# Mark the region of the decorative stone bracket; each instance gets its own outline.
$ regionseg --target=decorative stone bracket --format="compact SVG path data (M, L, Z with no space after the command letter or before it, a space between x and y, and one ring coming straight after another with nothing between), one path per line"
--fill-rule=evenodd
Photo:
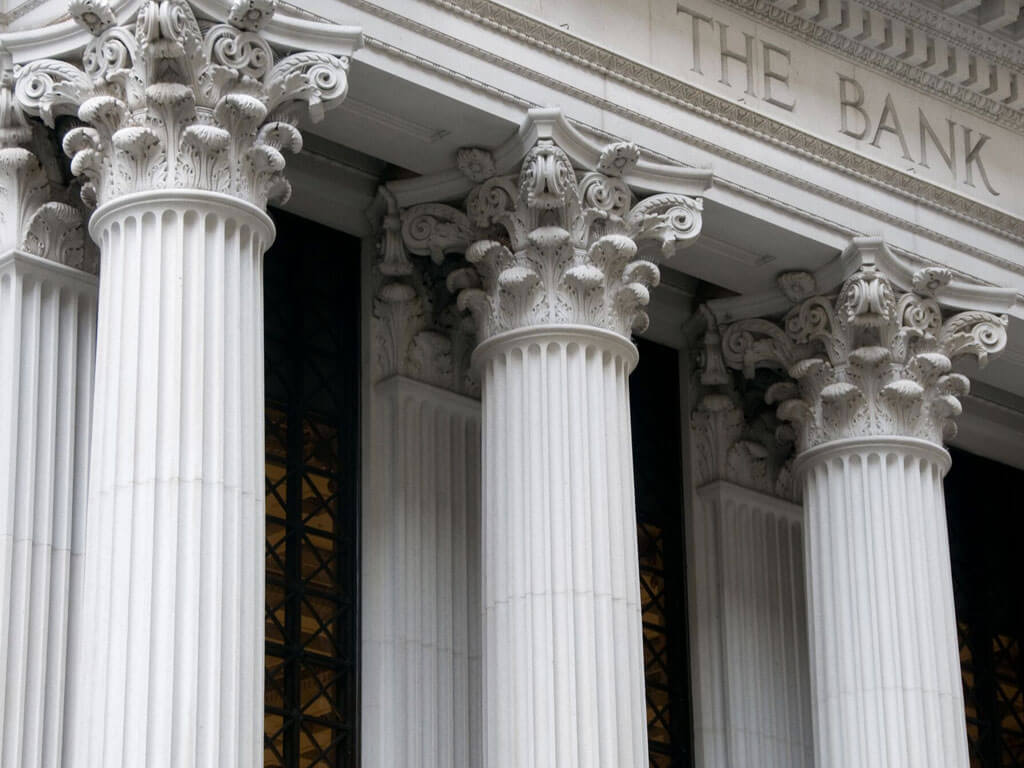
M134 25L118 25L107 0L72 0L69 13L93 35L82 56L82 69L62 60L34 60L17 71L15 93L19 107L52 127L61 115L77 116L85 125L72 128L64 137L64 150L72 159L72 172L86 178L82 197L90 204L100 204L125 194L153 189L184 188L223 192L258 205L286 200L291 190L283 175L285 151L298 152L303 144L296 124L304 112L315 121L346 95L349 56L305 51L278 58L261 29L274 15L276 0L235 0L224 23L201 24L186 0L151 0L141 4ZM361 44L358 31L338 27L335 34L350 52Z

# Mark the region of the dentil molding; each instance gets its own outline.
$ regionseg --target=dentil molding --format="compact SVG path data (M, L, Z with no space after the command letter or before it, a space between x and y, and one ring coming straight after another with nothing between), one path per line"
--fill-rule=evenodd
M29 62L17 70L15 92L19 107L52 127L61 115L75 116L85 124L68 130L62 142L75 174L84 177L83 198L91 204L101 204L125 194L155 189L185 188L227 193L262 207L269 201L282 203L289 195L283 151L299 152L302 138L296 126L303 112L315 120L346 96L349 55L304 51L279 58L261 30L275 12L275 0L236 0L227 12L227 23L200 24L190 4L184 0L153 0L140 4L134 20L119 24L107 0L72 0L69 13L91 36L82 55L82 68L61 60L43 59ZM359 46L359 34L337 27L349 53Z
M778 405L777 416L794 426L798 452L842 438L893 436L919 438L939 444L955 435L954 419L963 410L959 399L970 391L968 378L952 369L957 359L972 356L982 365L1006 346L1008 317L974 309L953 314L936 298L953 277L948 269L933 266L915 273L911 290L900 291L876 260L867 258L834 295L816 295L801 302L777 321L756 318L737 321L721 330L724 362L751 378L759 367L773 368L786 374L789 380L773 384L766 392L766 402Z

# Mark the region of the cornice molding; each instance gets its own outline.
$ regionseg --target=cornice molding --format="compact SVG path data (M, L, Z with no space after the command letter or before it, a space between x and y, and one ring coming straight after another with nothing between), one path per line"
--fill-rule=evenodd
M425 0L433 4L567 60L610 76L683 108L847 174L909 200L970 223L1024 244L1024 220L1015 216L906 173L772 119L741 105L611 52L530 17L487 0ZM859 200L847 197L743 154L736 153L667 124L475 46L364 0L345 0L348 4L462 51L650 127L778 179L876 218L924 235L1009 270L1024 274L1024 267L959 240L945 236ZM423 66L472 83L477 82L402 51L382 41L368 37L368 44L417 61ZM480 89L501 95L501 91L486 83L477 83ZM523 100L510 94L503 94L511 102L521 104ZM495 19L481 14L492 11Z
M999 313L1009 312L1016 302L1018 294L1015 289L990 286L939 264L912 258L900 251L894 251L879 237L856 237L838 256L813 272L793 271L780 273L776 279L776 286L762 293L710 300L706 306L720 325L742 320L783 314L812 295L832 292L864 264L875 264L897 288L909 291L932 285L929 293L947 307Z
M820 47L836 52L867 65L928 95L940 98L1018 132L1024 132L1024 112L952 82L938 77L774 5L768 0L715 0L724 5L736 8L760 20L765 20L790 34L795 34ZM550 52L570 57L593 68L611 71L628 78L649 79L652 73L668 77L653 68L620 55L602 46L579 37L536 18L491 0L424 0L431 4L457 13L544 48Z
M919 236L925 240L935 242L1011 272L1024 275L1024 266L977 247L968 242L946 235L855 198L851 198L801 177L795 176L776 167L706 140L654 119L648 114L635 111L489 53L446 35L434 36L455 48L512 71L529 76L537 81L587 103L621 116L700 149L719 156L849 209L858 211L878 222L892 225ZM447 78L511 105L527 110L537 105L517 95L421 57L377 38L366 36L367 47ZM824 217L817 213L781 201L760 191L717 177L716 185L775 209L781 209L800 219L815 223L843 236L852 237L867 234L850 228L847 224ZM421 31L416 23L373 6L390 20L406 24L410 29ZM959 219L986 229L992 229L962 214ZM656 95L686 108L691 106L663 94ZM1024 221L1013 219L1023 230L1019 240L1024 243ZM603 133L598 129L573 120L578 124L598 133ZM926 200L914 200L930 207L936 207ZM878 183L869 178L863 178L866 183ZM902 194L900 189L890 189L893 193ZM352 4L363 0L345 0ZM606 134L611 141L618 137ZM838 167L839 171L848 172L846 168ZM717 115L706 115L717 120Z
M838 53L866 65L923 93L941 98L960 108L974 113L1019 133L1024 133L1024 111L941 76L933 74L902 60L775 5L769 0L714 0L719 4L736 9L761 22L766 22L792 36L797 36L816 46L833 53ZM890 13L888 3L874 2L874 8L885 15ZM1024 87L1019 81L1021 64L1014 63L1013 72L1007 74L1018 78L1018 87Z
M1024 47L976 26L957 19L939 9L917 0L857 0L863 5L970 51L993 59L1020 72L1024 72Z
M390 183L388 187L402 208L422 203L464 198L478 184L487 178L517 173L525 156L540 142L549 142L558 146L576 169L599 169L609 148L586 137L567 120L560 109L539 107L529 110L516 134L500 146L484 153L490 158L491 164L482 178L466 168L467 159L458 158L456 167L434 174ZM697 198L711 185L711 170L646 161L638 156L623 164L616 174L627 187L641 193L674 194Z

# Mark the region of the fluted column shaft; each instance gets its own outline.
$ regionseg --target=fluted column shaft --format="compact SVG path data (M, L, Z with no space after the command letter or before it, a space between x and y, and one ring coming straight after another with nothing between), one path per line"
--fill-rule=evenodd
M100 287L95 400L89 492L84 610L90 626L79 647L76 716L69 761L72 768L170 768L252 768L263 763L264 445L262 259L274 233L269 217L254 206L213 192L157 191L125 196L96 210L90 232L100 245L103 269Z
M485 764L488 768L581 768L593 766L640 768L648 764L637 543L628 397L628 375L637 362L635 346L619 334L584 326L541 326L502 333L485 341L475 353L482 366L484 499L483 528L484 618Z
M915 438L882 437L836 440L808 450L798 458L798 469L803 473L816 765L831 768L967 768L968 756L942 479L949 466L949 455L935 443Z
M374 387L373 474L371 504L363 526L362 659L363 732L362 765L375 768L477 768L481 765L480 586L480 407L476 400L401 376L392 376Z
M695 757L701 768L811 768L810 698L803 566L802 513L798 505L725 481L715 481L698 489L698 503L692 514L694 603L692 607L695 707Z
M96 317L96 280L93 275L16 250L0 257L0 411L0 765L22 768L56 768L60 763L72 597L80 578Z

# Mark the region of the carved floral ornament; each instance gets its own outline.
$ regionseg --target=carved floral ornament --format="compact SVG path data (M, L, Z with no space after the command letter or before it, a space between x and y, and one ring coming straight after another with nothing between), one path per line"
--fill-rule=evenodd
M17 250L85 271L95 272L97 267L93 253L85 248L81 214L76 208L65 203L51 200L52 192L49 179L37 156L30 149L33 139L33 129L15 101L13 90L14 72L9 55L0 56L0 200L0 253Z
M897 293L884 273L870 262L847 279L835 297L810 297L788 312L779 323L761 319L744 319L722 329L722 350L726 365L742 370L749 378L757 367L771 367L785 372L791 380L774 384L765 394L768 404L778 404L777 416L794 426L798 452L834 440L851 437L902 436L922 438L939 444L955 435L954 419L963 411L959 398L969 392L969 379L952 369L956 360L971 355L982 365L1006 346L1007 317L977 310L948 315L933 296L953 278L949 270L934 267L914 275L912 292Z
M649 322L644 309L660 276L653 259L669 255L695 241L701 230L702 199L677 193L657 194L637 202L623 175L637 163L640 150L632 143L616 143L605 148L592 169L579 169L554 140L542 137L529 149L516 174L497 174L493 157L479 149L460 152L459 167L473 184L462 209L440 203L415 204L397 213L396 224L382 243L382 271L393 269L406 258L405 252L430 256L438 263L449 253L464 254L473 270L457 270L448 275L449 289L457 295L458 309L472 312L480 340L502 332L529 326L579 324L602 328L628 337L631 331L642 332ZM640 249L650 244L650 255Z
M55 59L29 62L18 70L15 91L19 107L52 127L60 115L76 116L87 125L72 128L64 137L64 150L72 159L72 172L84 178L83 197L89 204L101 204L127 193L153 189L184 188L228 193L262 207L269 201L284 201L290 193L282 150L299 152L302 140L296 125L304 110L315 120L346 95L348 58L322 53L296 53L275 61L274 51L259 30L275 12L275 0L235 0L225 23L200 24L186 0L150 0L141 6L133 27L118 25L106 0L71 0L70 14L93 35L82 56L82 69Z
M443 256L431 266L413 264L402 243L400 218L394 198L385 188L381 188L376 207L384 209L380 224L374 305L375 380L379 381L394 375L400 375L473 397L479 397L479 382L470 364L471 353L477 343L473 320L457 310L451 295L475 283L471 269L453 269L445 279L440 268Z
M721 338L713 315L705 305L700 308L699 315L704 324L703 349L700 355L699 374L696 384L697 405L690 417L696 486L700 488L719 481L724 481L790 501L798 501L800 486L793 482L792 464L793 430L789 425L779 424L775 414L762 408L748 420L741 404L742 398L734 385L733 372L726 369L722 357Z

